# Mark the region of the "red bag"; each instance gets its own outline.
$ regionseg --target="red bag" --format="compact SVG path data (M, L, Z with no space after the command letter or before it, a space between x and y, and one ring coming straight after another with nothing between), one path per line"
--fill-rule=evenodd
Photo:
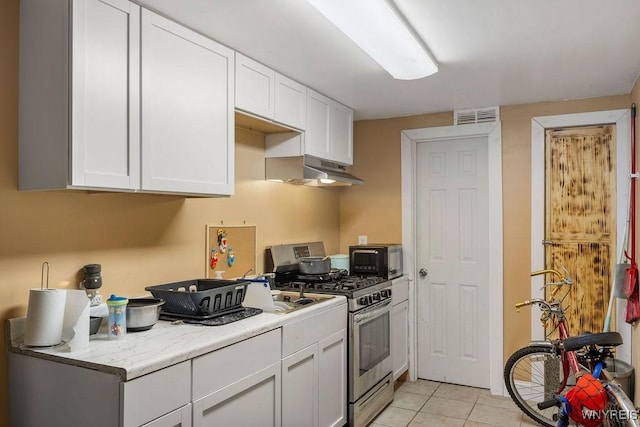
M636 265L632 264L630 267L626 268L625 272L626 276L625 279L624 290L625 294L629 297L635 293L637 296L638 290L637 284L638 280L638 270Z
M598 427L604 418L604 412L607 402L607 395L603 385L588 372L578 379L575 386L569 390L565 396L570 405L570 414L571 419L586 427Z
M630 324L636 322L634 321L640 320L640 299L638 293L639 292L635 292L627 298L627 304L625 321Z

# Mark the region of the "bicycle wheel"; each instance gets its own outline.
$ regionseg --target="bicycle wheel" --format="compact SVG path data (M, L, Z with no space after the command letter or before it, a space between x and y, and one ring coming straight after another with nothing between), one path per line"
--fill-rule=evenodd
M504 378L508 393L516 404L525 414L543 426L554 427L559 415L560 408L556 406L541 410L537 407L538 403L551 399L558 393L563 377L562 357L556 354L552 348L540 346L527 346L515 352L508 360L505 366ZM566 387L560 393L568 391L575 383L575 376L570 372Z
M605 382L604 384L608 399L607 405L603 422L603 427L635 427L640 426L640 422L638 419L638 415L633 403L627 396L618 384L614 382Z

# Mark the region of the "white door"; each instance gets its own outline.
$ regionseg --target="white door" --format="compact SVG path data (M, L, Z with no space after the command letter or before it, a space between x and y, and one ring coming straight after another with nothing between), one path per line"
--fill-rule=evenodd
M418 343L418 374L420 378L486 388L490 387L489 338L489 305L490 301L489 270L489 245L488 142L486 137L428 141L417 144L416 173L417 215L417 250L416 269L420 272L417 277Z

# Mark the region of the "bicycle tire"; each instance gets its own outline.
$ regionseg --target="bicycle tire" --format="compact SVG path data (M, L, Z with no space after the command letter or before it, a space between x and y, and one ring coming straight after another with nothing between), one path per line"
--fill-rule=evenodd
M541 425L549 427L555 427L560 410L557 405L543 410L539 409L535 404L545 401L555 393L563 376L561 356L555 353L553 348L542 346L528 346L518 350L510 356L505 365L504 374L505 385L509 394L516 405L529 417ZM573 374L569 374L568 383L563 392L568 391L575 382ZM545 387L545 366L548 380ZM553 371L554 375L549 374Z
M618 384L612 381L604 384L608 399L605 415L602 426L605 427L636 427L640 426L640 420L638 420L638 414L633 403L624 392Z

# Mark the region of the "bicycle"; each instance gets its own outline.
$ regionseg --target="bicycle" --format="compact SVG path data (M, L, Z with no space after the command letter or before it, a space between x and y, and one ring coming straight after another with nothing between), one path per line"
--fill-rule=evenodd
M544 285L553 287L548 300L536 298L516 304L516 309L531 305L537 305L542 313L540 319L545 329L551 321L551 329L544 340L531 342L511 355L505 364L504 378L508 393L516 404L525 414L538 423L544 426L554 427L567 418L567 414L563 412L564 397L569 390L574 387L578 378L586 373L591 373L600 381L606 392L607 403L605 408L598 412L604 426L640 427L638 415L633 403L606 369L607 360L614 361L614 348L622 343L622 336L616 332L594 333L571 337L569 333L564 310L562 303L568 294L569 290L559 299L555 298L563 286L569 287L574 283L567 271L567 277L556 270L548 269L532 272L531 276L552 274L558 277L559 281ZM558 331L558 338L549 337L554 331Z

